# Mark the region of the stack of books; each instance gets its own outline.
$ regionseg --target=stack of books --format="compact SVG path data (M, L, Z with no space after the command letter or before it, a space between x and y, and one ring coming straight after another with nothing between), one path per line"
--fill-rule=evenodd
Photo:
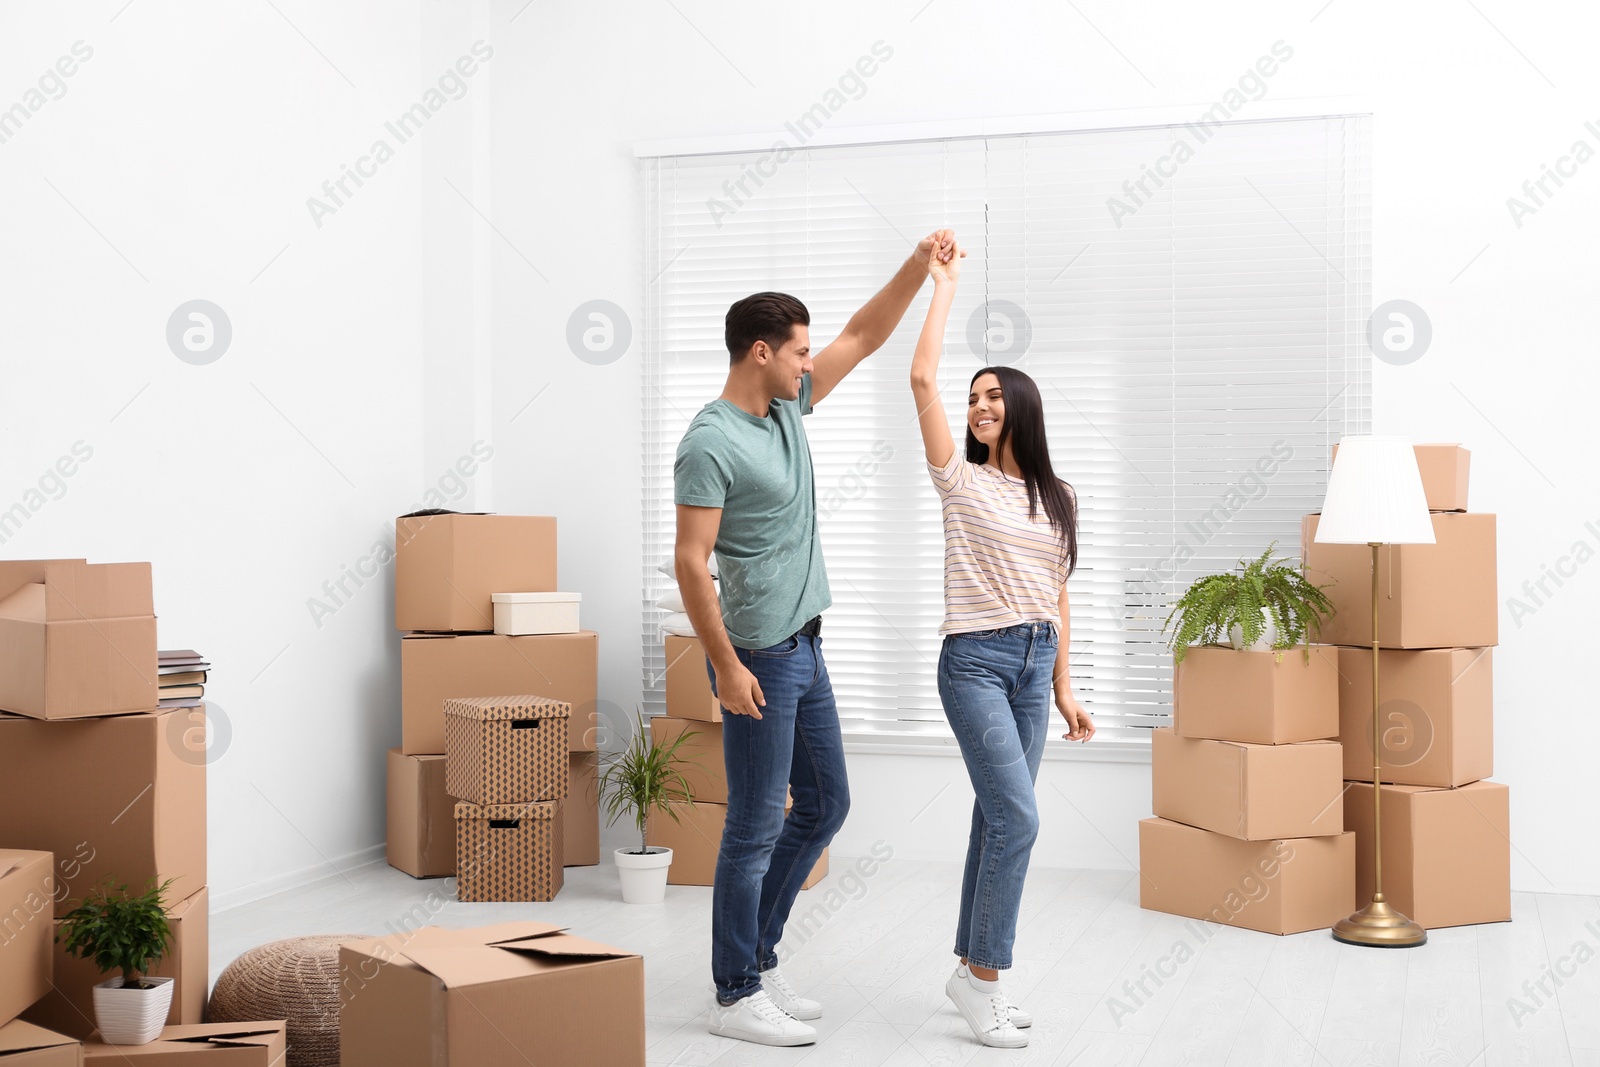
M193 650L158 651L159 707L163 709L170 708L199 707L203 702L205 684L210 664Z

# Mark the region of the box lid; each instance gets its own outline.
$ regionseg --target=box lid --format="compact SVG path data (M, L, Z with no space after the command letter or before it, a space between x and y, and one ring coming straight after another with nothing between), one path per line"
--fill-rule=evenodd
M34 621L58 621L154 615L150 563L90 564L81 559L49 560L0 561L0 615Z
M581 594L574 592L505 592L491 594L492 604L525 604L577 603L581 601Z
M549 719L568 718L571 713L571 703L531 695L447 698L443 705L445 715L483 721Z
M466 801L457 801L454 811L455 819L516 820L525 818L544 819L554 819L560 800L550 800L494 805L476 805Z
M72 1038L19 1019L0 1026L0 1057L7 1057L21 1053L74 1045L79 1043Z

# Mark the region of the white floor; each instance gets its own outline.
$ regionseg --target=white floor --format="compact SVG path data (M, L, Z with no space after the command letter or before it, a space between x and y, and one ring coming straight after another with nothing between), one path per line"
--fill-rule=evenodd
M1034 868L1029 880L1009 987L1038 1018L1029 1049L1012 1051L980 1048L944 996L959 875L958 865L891 859L869 879L852 873L850 860L834 856L829 879L801 895L791 926L794 954L786 966L797 985L826 1002L817 1045L799 1049L767 1049L709 1036L703 1022L709 984L709 888L670 887L664 906L622 904L613 867L568 868L559 900L545 904L462 904L448 898L454 880L417 881L380 863L212 916L212 975L249 947L268 940L308 933L377 934L429 923L459 928L525 917L558 923L591 938L644 953L648 1054L651 1065L774 1064L945 1067L968 1063L1260 1067L1374 1065L1600 1067L1600 897L1516 894L1513 923L1439 930L1418 950L1374 950L1338 945L1324 931L1281 938L1142 911L1133 873ZM809 911L808 936L797 935L795 921Z

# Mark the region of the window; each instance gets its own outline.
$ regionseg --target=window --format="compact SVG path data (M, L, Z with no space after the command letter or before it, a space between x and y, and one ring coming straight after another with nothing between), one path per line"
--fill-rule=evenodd
M1146 746L1150 728L1169 722L1171 666L1160 625L1187 584L1277 543L1280 555L1298 555L1300 516L1321 506L1332 444L1346 433L1370 432L1370 371L1363 347L1370 300L1370 214L1367 117L1339 116L1220 124L1203 130L1163 126L770 151L650 157L644 161L647 195L644 411L644 647L647 710L661 710L658 597L672 584L654 569L673 549L672 456L693 413L719 393L727 370L721 325L729 303L761 288L792 292L811 308L813 348L823 347L930 229L950 224L970 251L947 335L940 380L953 424L962 417L969 377L985 363L1011 362L1038 380L1046 403L1053 463L1080 495L1080 565L1070 584L1073 687L1100 727L1095 746ZM806 419L817 476L818 508L834 603L824 620L828 663L848 736L948 738L935 681L942 607L942 538L938 501L926 473L906 373L928 300L923 291L890 341Z

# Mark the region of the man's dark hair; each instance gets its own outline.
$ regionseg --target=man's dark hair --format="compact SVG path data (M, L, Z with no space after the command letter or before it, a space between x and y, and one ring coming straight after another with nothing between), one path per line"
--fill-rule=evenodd
M809 312L802 302L790 295L773 292L762 292L743 298L730 306L725 319L725 342L730 355L730 363L738 363L759 339L775 351L792 338L794 325L810 325Z

